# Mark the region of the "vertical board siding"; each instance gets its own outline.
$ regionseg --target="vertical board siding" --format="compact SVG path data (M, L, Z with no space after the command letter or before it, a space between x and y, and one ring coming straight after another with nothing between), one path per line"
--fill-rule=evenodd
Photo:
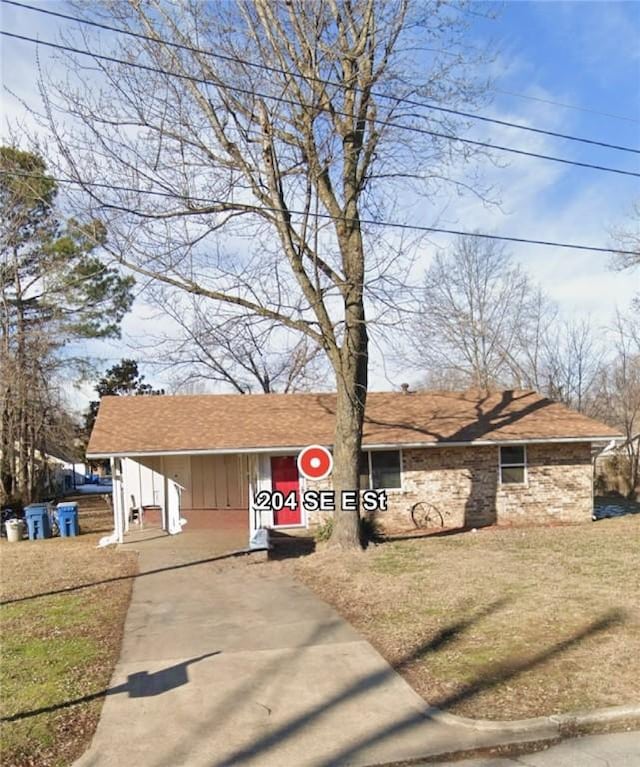
M184 488L181 495L181 507L186 508L193 508L191 465L191 456L165 456L165 470L169 478L174 480Z
M194 508L201 508L205 506L204 480L205 474L202 464L205 456L191 456L191 463L192 491L192 503Z
M243 479L242 464L242 460L240 456L228 455L224 456L225 472L227 479L227 493L229 506L236 508L242 508L246 505L243 501L244 491L246 483Z
M215 480L215 491L213 499L208 499L211 506L215 508L229 508L227 486L227 480L225 468L224 459L220 460L221 456L212 456L209 461L209 465L214 474Z
M186 505L183 493L183 508L204 509L244 509L248 507L246 457L235 455L204 455L200 456L191 456L191 483L190 506Z

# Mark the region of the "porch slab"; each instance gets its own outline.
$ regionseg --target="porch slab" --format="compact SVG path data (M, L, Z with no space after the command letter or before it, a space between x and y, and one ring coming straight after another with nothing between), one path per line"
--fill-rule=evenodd
M141 529L132 526L120 545L128 550L138 551L146 567L151 568L167 566L172 567L178 564L204 560L214 561L215 559L246 550L249 544L249 530L227 529L190 529L186 526L182 533L171 535L160 528L148 527Z
M75 767L114 767L132 763L139 767L221 767L225 765L320 767L376 764L473 746L489 736L445 718L431 718L424 702L365 640L342 618L301 584L271 570L268 565L221 568L218 556L198 556L189 561L185 559L192 542L175 540L163 543L160 537L139 542L141 574L137 577L126 622L122 653L111 683L92 745Z

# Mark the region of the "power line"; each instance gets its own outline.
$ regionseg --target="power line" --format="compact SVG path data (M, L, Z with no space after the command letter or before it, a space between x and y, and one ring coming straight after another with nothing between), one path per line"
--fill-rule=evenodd
M243 94L300 107L312 108L352 119L350 114L318 105L314 106L279 96L271 95L194 76L170 71L147 65L52 42L40 40L27 36L0 30L0 35L93 58L154 73L177 78L201 84L210 85ZM414 126L409 126L385 120L372 118L369 122L384 127L389 127L480 147L548 161L622 175L640 178L640 173L612 167L577 161L551 155L547 155L491 143L446 134Z
M409 231L417 231L460 236L468 236L483 239L570 249L584 251L629 255L636 255L635 251L631 251L572 243L567 243L519 237L449 229L363 218L337 217L327 213L286 209L273 206L254 206L246 205L246 212L258 214L263 211L302 216L326 220L340 221L348 223L358 222L363 224ZM171 199L179 198L181 194L151 190L142 190L130 187L97 182L63 178L17 171L0 170L0 175L30 178L47 178L57 183L75 185L84 189L93 188L105 189L111 191L132 193ZM227 205L224 200L196 197L188 197L187 202L212 205ZM100 203L107 207L122 207L107 203Z
M514 97L555 106L586 113L638 124L640 119L630 117L602 111L590 108L569 104L555 100L524 94L494 87L488 88L498 94Z
M327 79L293 73L285 69L262 63L255 62L239 57L207 50L197 47L175 42L129 30L120 27L34 6L14 0L1 0L3 3L50 16L56 17L116 33L130 36L142 40L175 48L266 71L338 88L345 88L343 84ZM484 122L600 147L631 153L640 154L640 149L624 146L535 127L465 111L459 110L405 97L394 97L372 89L372 95L395 102L455 115ZM359 93L363 89L353 88Z

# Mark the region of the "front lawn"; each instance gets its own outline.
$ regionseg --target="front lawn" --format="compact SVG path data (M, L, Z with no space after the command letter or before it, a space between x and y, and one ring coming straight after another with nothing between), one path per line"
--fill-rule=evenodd
M517 529L487 528L481 531L383 543L362 554L346 555L329 549L285 565L348 618L430 704L464 716L489 719L513 719L637 702L640 694L640 518L626 517L577 526Z
M2 648L0 671L0 744L2 763L14 767L45 767L71 764L87 746L98 720L102 703L119 650L124 619L129 602L133 575L136 571L136 555L95 548L99 537L110 528L110 516L102 520L98 514L81 520L82 529L102 530L74 538L0 544L0 558L2 570L0 621Z

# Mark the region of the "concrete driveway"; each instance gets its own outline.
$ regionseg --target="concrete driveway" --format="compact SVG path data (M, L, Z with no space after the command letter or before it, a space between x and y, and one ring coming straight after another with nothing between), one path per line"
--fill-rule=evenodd
M424 701L398 676L368 642L364 641L349 624L302 585L269 566L232 562L227 569L211 559L216 551L198 549L197 539L153 537L139 544L141 574L136 578L121 653L92 745L76 764L80 767L153 767L245 765L312 766L377 764L479 745L486 737L449 719L430 719Z

